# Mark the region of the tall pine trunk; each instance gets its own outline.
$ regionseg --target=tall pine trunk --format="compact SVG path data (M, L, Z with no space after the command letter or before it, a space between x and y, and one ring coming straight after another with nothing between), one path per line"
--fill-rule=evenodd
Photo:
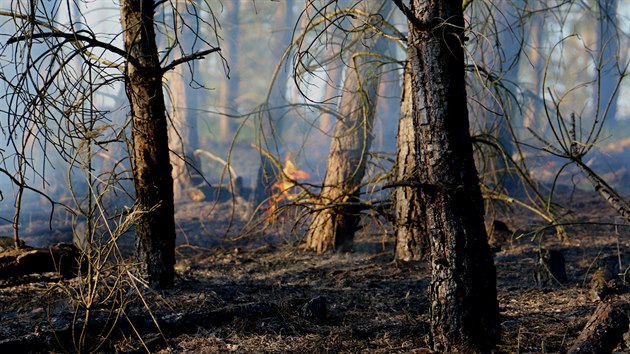
M425 223L430 240L432 277L430 288L431 318L431 330L434 350L445 353L487 353L496 345L500 332L496 285L496 274L489 248L483 218L484 211L473 154L469 128L464 72L463 33L465 25L462 10L462 1L412 0L409 26L410 61L412 69L412 90L414 105L413 122L418 134L418 161L419 173L417 187L426 209Z
M372 139L372 130L381 70L381 61L371 56L366 56L365 52L384 53L386 40L369 29L359 34L363 38L357 44L346 72L341 100L339 106L339 114L342 118L337 121L334 128L323 186L313 219L307 231L305 247L320 252L341 248L347 248L351 246L358 225L360 209L358 205L361 185ZM370 14L379 13L379 8L374 6L377 2L370 2L370 5L364 5ZM356 20L357 27L361 23Z
M175 255L174 257L175 236L173 194L173 182L169 157L167 123L162 85L162 70L159 64L153 21L154 5L152 1L132 0L121 0L121 20L126 51L138 64L127 61L126 72L126 90L130 105L132 124L133 156L133 173L137 208L144 213L137 222L137 255L142 263L151 287L158 288L173 286Z

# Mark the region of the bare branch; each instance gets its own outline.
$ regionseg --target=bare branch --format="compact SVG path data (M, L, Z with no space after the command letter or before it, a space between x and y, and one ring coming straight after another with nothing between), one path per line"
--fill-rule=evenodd
M194 53L174 60L169 64L162 69L163 74L164 73L175 68L176 66L184 63L190 61L198 59L203 59L207 55L222 50L218 47Z
M426 30L430 28L430 24L422 21L415 16L410 8L405 5L401 0L393 0L394 4L398 7L408 20L409 22L413 24L414 27L420 30Z
M6 44L11 44L26 40L42 38L63 38L72 41L80 41L87 42L90 47L98 47L103 48L124 58L135 66L139 66L139 61L134 57L130 55L124 50L117 47L109 43L99 41L92 37L85 36L77 33L49 32L39 33L12 37L8 40Z

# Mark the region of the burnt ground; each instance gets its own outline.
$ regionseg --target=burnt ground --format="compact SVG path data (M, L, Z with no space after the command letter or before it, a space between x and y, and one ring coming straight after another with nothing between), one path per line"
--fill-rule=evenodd
M114 275L97 281L99 292L87 317L79 300L86 278L64 280L53 274L6 281L0 287L0 347L5 351L40 351L45 347L52 352L76 351L85 318L89 318L83 349L87 351L116 352L183 352L194 353L235 352L293 352L308 353L331 352L420 353L429 352L427 291L430 278L425 262L405 263L393 261L393 236L375 222L368 222L356 240L355 248L352 252L318 255L298 249L299 237L291 233L288 219L263 233L237 241L227 241L238 233L238 222L226 233L225 215L230 211L200 203L180 206L177 218L180 226L176 286L166 291L152 292L141 286L122 265L112 271ZM621 220L597 195L585 194L563 200L574 209L566 213L568 239L561 241L537 218L520 210L502 211L498 215L514 232L495 255L502 334L498 352L563 352L576 338L598 303L590 296L589 282L600 259L621 254L623 269L627 270L630 228L610 225ZM561 251L566 260L567 284L537 284L535 278L540 247ZM630 312L630 295L627 291L609 298L626 313ZM620 352L630 351L630 342L627 332L624 341L616 349ZM161 334L152 323L152 318L161 324ZM108 334L102 331L113 328Z

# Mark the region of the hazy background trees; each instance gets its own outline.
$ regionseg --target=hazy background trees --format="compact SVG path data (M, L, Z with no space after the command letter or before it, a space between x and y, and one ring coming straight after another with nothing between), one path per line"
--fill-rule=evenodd
M350 250L361 232L382 232L384 240L397 239L396 258L406 261L429 256L433 277L431 285L432 334L436 350L490 350L499 334L494 272L482 216L500 202L535 213L562 235L561 219L552 206L555 190L592 189L594 185L627 220L629 207L615 190L627 191L628 173L624 165L628 157L627 123L630 107L617 97L627 94L628 1L472 1L439 8L436 1L397 1L393 12L391 1L189 1L153 2L75 2L61 1L13 1L2 10L2 38L0 124L6 143L1 152L3 230L12 230L17 237L43 212L57 206L49 224L67 239L75 235L88 257L106 258L90 253L106 241L134 231L138 234L137 253L153 287L172 286L177 242L175 212L189 208L219 208L221 212L211 214L229 227L238 208L245 209L238 224L254 234L273 234L320 252L337 249ZM25 233L29 244L52 243L50 227ZM283 219L295 237L287 239L283 228L261 229ZM221 45L226 50L201 62L194 61Z
M172 162L177 165L174 176L185 198L200 184L233 189L238 175L245 189L254 188L261 175L261 156L268 156L277 174L286 166L287 157L310 176L300 181L305 197L297 200L309 218L326 173L334 122L341 121L341 100L351 64L344 55L331 55L359 35L345 18L342 26L322 29L318 20L356 7L357 1L310 1L305 4L273 1L177 2L180 15L171 15L157 8L157 38L162 66L198 50L206 40L221 46L224 52L198 63L191 60L165 73L166 101L170 121L179 128L171 136ZM540 138L554 138L548 119L559 108L565 118L573 111L585 127L601 121L601 134L585 160L615 187L626 192L628 173L617 164L627 160L627 123L630 108L620 98L629 91L626 81L618 82L625 74L628 43L628 1L598 1L581 2L567 1L550 4L544 1L475 1L466 3L467 36L466 55L471 130L477 143L491 135L504 154L478 143L477 158L486 198L502 198L497 194L518 189L497 190L507 179L496 178L501 170L523 176L532 176L546 189L559 171L562 184L592 188L576 168L564 167L562 160L541 150ZM78 49L55 52L70 63L49 99L44 99L36 92L51 79L58 65L51 55L43 54L55 45L46 38L35 38L33 45L17 50L6 42L20 30L18 21L3 22L2 84L4 91L1 122L7 143L3 150L2 216L5 230L22 228L28 237L43 230L30 230L28 219L51 210L51 203L33 188L66 207L55 209L54 229L69 223L65 209L77 220L90 219L94 214L88 191L97 189L100 202L108 204L105 220L133 204L126 119L129 108L123 94L120 56L108 54L107 44L122 48L118 9L107 2L69 4L64 1L43 2L34 13L48 21L55 21L69 31L93 33L102 39L94 48L95 59ZM380 215L388 221L389 192L400 191L392 175L405 54L406 19L398 10L384 16L383 33L388 42L378 92L372 147L365 152L366 171L356 200L362 215ZM519 200L542 211L548 208L545 196L527 194ZM273 192L268 181L258 188L263 210ZM220 193L206 190L196 198L214 201ZM46 244L44 237L29 237L31 243ZM101 85L86 87L81 82L103 80ZM15 204L34 206L15 214ZM29 13L26 3L14 2L23 13ZM35 23L33 28L50 31L43 23ZM120 182L116 188L104 188L114 180ZM10 15L8 5L2 5L3 15ZM18 80L16 72L32 72ZM35 61L25 60L27 52ZM188 176L198 174L191 183Z
M154 18L155 7L151 2L127 1L120 3L118 15L113 15L108 8L98 9L119 19L119 25L108 33L98 34L84 22L83 9L73 2L13 2L4 15L14 20L6 22L16 30L3 49L10 54L15 70L3 77L12 90L7 90L7 119L4 127L22 136L20 141L11 133L7 134L9 141L20 142L15 149L17 160L17 180L9 169L4 172L18 188L15 198L14 230L16 247L21 245L18 239L21 204L26 184L25 168L40 177L44 188L52 181L45 173L47 167L56 167L48 157L53 145L72 177L72 170L78 167L87 179L86 191L78 191L69 179L68 188L71 200L64 206L72 215L84 217L87 227L78 228L75 219L71 226L87 253L88 260L93 260L94 228L99 224L110 230L110 211L103 198L108 189L125 188L121 179L102 179L94 162L98 153L110 158L107 146L126 142L127 154L121 158L128 161L134 188L133 205L126 206L127 211L113 216L125 218L127 213L135 215L136 255L151 287L167 287L173 285L175 257L175 231L172 170L169 156L167 119L163 87L164 74L182 64L220 50L207 42L203 42L201 51L185 50L176 37L160 48L166 52L181 48L183 54L168 62L159 56L156 31L170 29L181 30L177 20L169 23L168 18L185 21L183 17L178 17L178 7L162 7L161 17ZM96 99L101 88L105 90L115 84L124 85L129 107L127 120L111 125ZM34 154L40 154L41 168L31 164ZM19 112L32 111L39 119L33 123L31 116ZM111 43L112 38L121 38L122 42ZM187 130L186 140L191 140Z

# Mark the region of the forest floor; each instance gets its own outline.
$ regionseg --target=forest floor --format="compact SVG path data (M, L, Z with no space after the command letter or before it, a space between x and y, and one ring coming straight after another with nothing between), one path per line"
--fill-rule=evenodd
M393 240L390 232L373 222L368 223L357 237L353 252L318 255L300 250L298 238L290 236L277 237L284 229L278 225L274 236L258 236L238 241L226 241L225 228L211 216L227 212L201 203L181 206L176 217L180 226L176 285L172 289L156 292L134 287L127 274L98 282L102 288L89 313L79 309L83 279L64 280L52 275L6 281L0 285L0 351L42 351L34 343L45 345L50 352L75 351L79 346L82 328L86 328L83 351L116 352L202 353L233 352L317 353L323 352L429 353L429 307L427 296L430 274L424 262L403 263L393 260ZM567 226L568 238L560 242L552 229L541 228L542 221L521 211L502 211L498 216L515 232L495 255L502 333L498 353L548 353L565 351L577 337L597 305L590 295L589 284L599 260L612 256L621 257L624 269L629 265L630 228L610 225L621 220L596 194L582 193L562 201L571 208L566 210L565 219L575 223ZM537 284L535 276L540 248L559 250L566 258L567 284ZM630 314L630 294L626 291L612 296L608 300ZM630 352L630 339L627 332L617 351ZM153 319L161 324L161 334L153 324Z

